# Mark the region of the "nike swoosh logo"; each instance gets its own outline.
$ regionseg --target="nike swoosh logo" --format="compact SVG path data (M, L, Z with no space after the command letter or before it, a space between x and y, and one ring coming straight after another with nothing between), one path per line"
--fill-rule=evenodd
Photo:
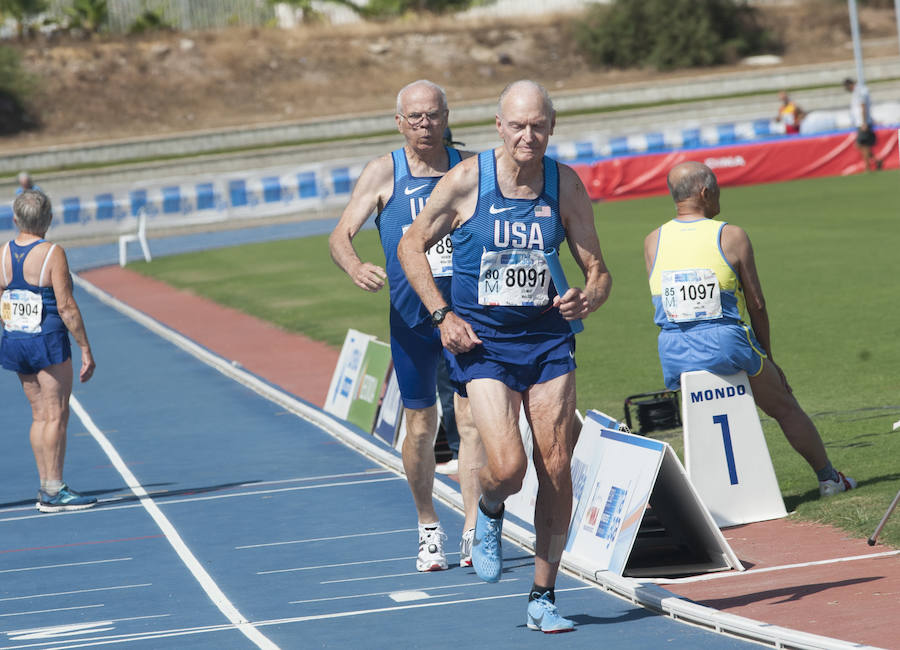
M513 207L496 208L494 204L491 204L491 205L489 209L490 214L498 214L513 209Z
M428 185L426 184L413 188L404 188L404 192L406 196L413 194L426 187Z

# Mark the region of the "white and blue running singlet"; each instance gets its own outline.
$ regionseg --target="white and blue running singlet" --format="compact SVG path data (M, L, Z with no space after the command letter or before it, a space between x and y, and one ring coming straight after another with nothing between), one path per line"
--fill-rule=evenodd
M542 254L546 250L559 247L566 235L559 213L559 173L556 161L547 157L543 158L544 180L542 192L534 199L506 198L497 185L495 153L491 150L479 154L479 195L473 216L452 233L453 260L452 303L455 313L468 322L479 332L569 333L571 328L551 302L557 294Z
M429 315L420 299L408 282L397 255L397 247L403 234L423 208L433 189L442 176L428 177L416 177L411 174L404 149L392 151L394 180L392 195L376 220L386 260L386 270L389 282L391 305L411 328L428 319ZM449 299L450 279L452 272L452 250L449 237L445 237L426 252L436 282L445 297ZM446 148L450 169L462 159L457 149Z

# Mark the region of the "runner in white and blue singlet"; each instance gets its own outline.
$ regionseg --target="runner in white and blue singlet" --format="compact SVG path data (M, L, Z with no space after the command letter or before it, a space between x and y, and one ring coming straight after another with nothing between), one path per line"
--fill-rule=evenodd
M80 382L88 381L94 372L95 365L80 311L72 294L72 284L65 253L61 247L43 240L53 218L50 199L39 190L26 189L17 196L13 204L14 222L19 232L0 252L0 320L3 332L0 342L0 365L17 373L34 419L29 432L40 481L36 506L42 512L72 511L93 507L98 499L72 491L63 480L68 415L73 376L69 333L74 337L81 351Z
M428 310L448 311L439 327L444 348L456 355L487 461L479 476L482 490L473 545L473 566L483 581L498 582L502 569L501 543L504 499L519 491L528 465L517 420L523 407L533 432L533 456L539 484L535 513L535 572L526 615L527 627L549 633L572 631L575 623L562 617L556 609L554 587L572 509L571 456L577 436L575 412L574 339L567 321L584 318L606 301L612 283L599 246L590 198L574 170L543 156L555 123L555 112L546 89L529 80L512 83L501 94L495 122L503 145L457 165L436 186L427 205L402 239L397 251L408 278ZM543 253L565 241L584 275L585 288L572 287L561 296L556 294ZM454 249L452 303L447 302L433 278L425 251L450 233Z
M332 257L360 288L373 292L382 289L386 278L390 286L390 333L392 357L405 410L407 434L403 444L402 457L419 520L419 551L416 562L418 571L445 570L448 566L443 548L444 534L435 511L432 496L435 466L434 437L437 427L436 387L438 366L443 354L440 335L434 324L444 313L430 314L408 283L396 255L397 245L405 231L424 207L435 185L445 172L470 154L443 145L448 115L446 97L442 89L429 81L421 80L405 86L398 95L396 123L406 142L404 147L375 159L366 166L355 185L351 198L329 240ZM478 436L471 422L467 399L458 399L455 405L456 425L460 435L459 475L466 516L460 547L461 564L468 567L478 491L476 468L480 455ZM386 261L386 270L360 259L353 247L352 240L374 211ZM429 267L449 298L452 263L451 245L447 236L429 250ZM452 355L447 355L452 377L455 373Z

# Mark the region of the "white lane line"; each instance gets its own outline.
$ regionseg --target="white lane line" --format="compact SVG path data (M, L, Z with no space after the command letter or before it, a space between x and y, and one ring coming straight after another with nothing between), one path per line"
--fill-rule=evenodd
M878 553L845 557L802 563L775 566L758 569L749 569L745 571L695 576L683 578L675 578L669 579L663 578L646 580L641 578L639 582L658 584L680 584L736 577L749 577L756 574L788 570L793 569L829 565L860 560L894 556L900 554L900 549Z
M0 598L0 602L18 600L25 600L37 598L52 597L67 595L126 589L152 586L152 583L141 583L143 584L121 585L95 588L81 589L77 590L60 592L37 594L22 596Z
M385 574L373 576L368 576L322 581L318 584L335 584L353 582L357 582L373 580L386 579L401 577L405 577L417 575L421 575L421 572L414 572L391 574Z
M128 621L134 621L169 617L171 614L158 614L156 615L149 615L108 619L70 624L64 624L22 629L0 631L12 641L42 639L37 643L33 643L15 646L3 646L0 650L6 650L10 648L20 648L45 646L51 643L55 644L59 643L59 637L68 634L94 634L112 629L107 627L116 623ZM98 637L101 638L111 638L129 636L133 636L134 633L126 635L114 635L110 637ZM74 641L79 643L89 639L83 636ZM223 625L219 627L237 629L230 625ZM69 642L63 639L63 643ZM140 635L146 633L136 633Z
M247 620L228 599L190 550L174 527L127 466L115 448L97 426L74 395L69 398L72 409L95 440L101 447L124 480L165 536L177 554L219 610L251 641L259 648L274 649L279 648L251 624Z
M105 607L105 604L94 604L90 605L76 606L48 609L0 614L0 617L25 616L28 615L65 611Z
M188 498L165 498L169 492L161 491L147 492L147 497L159 499L162 505L181 504L212 500L300 491L374 483L405 480L402 476L393 475L388 477L367 480L336 482L318 485L250 491L246 492L187 497ZM142 508L142 504L105 505L115 503L128 497L121 497L113 499L100 500L99 504L105 507L77 511L54 513L50 515L44 513L15 517L0 518L0 522L16 521L40 518L45 519L49 516L95 515L118 509Z
M289 601L289 604L301 604L349 599L390 595L397 592L397 590L385 591L323 598L303 600ZM484 581L480 581L466 583L429 587L424 588L421 590L428 592L472 586L484 585ZM503 583L514 582L518 580L517 578L502 579L497 583Z
M359 476L370 476L376 474L386 474L390 471L383 469L369 469L363 471L357 472L323 475L308 477L303 477L266 481L256 481L239 484L240 487L245 487L271 485L298 482L306 482L320 480L326 480Z
M404 557L385 558L381 559L319 565L262 571L258 571L256 575L266 575L270 574L294 572L332 568L363 565L387 562L400 561L406 561L415 559L415 556L402 556Z
M270 547L285 545L298 544L345 539L401 533L417 532L417 529L408 528L410 529L400 529L394 530L352 534L337 536L314 538L257 544L240 546L234 547L235 550Z
M48 569L69 567L91 565L116 562L129 561L134 558L129 557L119 558L100 560L79 562L37 566L0 570L0 573L7 573Z

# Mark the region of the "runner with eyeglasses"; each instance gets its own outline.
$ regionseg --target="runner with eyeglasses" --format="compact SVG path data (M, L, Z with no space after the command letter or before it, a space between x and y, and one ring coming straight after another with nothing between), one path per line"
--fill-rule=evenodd
M396 250L401 237L424 207L435 184L451 167L473 154L443 145L449 112L445 92L431 81L419 80L404 87L398 94L395 121L406 145L367 163L357 182L350 200L329 239L331 256L359 288L375 293L383 288L387 279L390 286L390 332L392 356L405 411L407 432L402 449L402 459L418 516L419 549L416 564L418 572L448 569L443 543L446 537L434 507L432 495L435 469L434 443L437 430L436 378L443 351L438 327L448 310L438 310L430 314L410 286L398 260ZM477 478L481 454L480 443L469 414L468 400L456 395L455 414L460 437L459 478L466 514L460 548L460 565L470 566L478 487ZM374 211L386 261L385 268L360 259L353 246L353 239ZM452 267L452 245L447 236L429 249L428 260L432 274L449 302ZM446 355L451 377L455 374L452 355Z

